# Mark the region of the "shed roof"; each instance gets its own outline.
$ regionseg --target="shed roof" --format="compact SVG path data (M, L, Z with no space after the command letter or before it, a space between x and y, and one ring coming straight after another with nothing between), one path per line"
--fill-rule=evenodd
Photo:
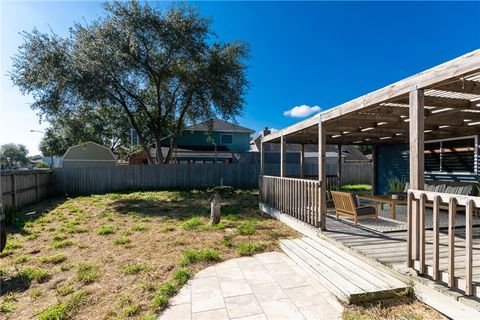
M186 130L195 131L208 131L229 132L243 132L252 134L256 131L242 126L226 121L219 119L212 119L196 124L192 125L186 128Z
M328 110L276 132L262 138L262 142L279 142L282 135L287 137L287 141L293 143L309 143L316 144L318 139L318 125L320 121L326 125L327 144L371 144L404 143L408 142L409 130L409 92L418 89L424 89L425 113L425 140L432 140L479 134L480 130L480 49L479 49L373 92L367 94Z

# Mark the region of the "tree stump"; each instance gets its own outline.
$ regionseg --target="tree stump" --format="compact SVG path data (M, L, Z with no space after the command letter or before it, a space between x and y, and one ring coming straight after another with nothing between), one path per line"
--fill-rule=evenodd
M210 223L211 225L215 225L219 223L220 221L221 202L221 198L219 194L215 193L211 198L211 206Z

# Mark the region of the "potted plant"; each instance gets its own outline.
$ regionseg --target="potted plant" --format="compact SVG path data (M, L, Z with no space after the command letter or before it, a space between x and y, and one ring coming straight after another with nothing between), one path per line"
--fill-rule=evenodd
M401 178L393 177L395 178L390 178L388 181L388 187L389 195L390 193L392 199L399 199L403 196L404 190L406 184L406 180L402 178Z

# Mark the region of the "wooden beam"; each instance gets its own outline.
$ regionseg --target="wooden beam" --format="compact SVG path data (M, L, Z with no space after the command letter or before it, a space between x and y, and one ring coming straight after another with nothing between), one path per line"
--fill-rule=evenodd
M337 155L338 153L337 162L337 191L341 190L340 189L341 180L342 170L342 146L343 145L339 144L337 146Z
M463 79L461 79L458 81L446 84L444 84L434 88L434 89L459 93L464 93L469 94L480 95L480 82L475 81L471 81Z
M321 230L326 230L326 194L327 191L326 174L326 125L320 121L318 123L318 179L320 182L319 196L320 208L320 226Z
M280 175L281 177L285 177L285 160L286 153L285 142L285 138L282 134L281 138L280 151Z

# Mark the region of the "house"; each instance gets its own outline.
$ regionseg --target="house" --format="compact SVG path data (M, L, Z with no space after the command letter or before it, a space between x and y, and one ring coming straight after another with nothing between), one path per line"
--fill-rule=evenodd
M372 161L369 158L361 152L357 146L351 145L341 145L341 163L368 163ZM280 163L280 145L272 143L273 144L265 144L264 147L265 163ZM302 150L302 144L286 144L286 163L300 163L300 157ZM306 164L311 163L318 163L318 150L314 144L304 144L304 160ZM327 163L332 164L338 164L338 145L327 145L326 153ZM264 137L272 133L267 127L255 138L251 140L250 149L253 152L259 152L261 140Z
M361 276L362 268L356 259L359 255L369 265L376 265L375 271L388 269L388 273L405 282L409 282L418 297L449 317L459 319L480 319L480 240L477 235L480 230L480 198L475 187L480 181L480 49L454 59L332 108L285 128L262 137L260 141L261 167L259 182L261 210L287 223L307 236L298 242L283 242L286 253L320 277L322 284L339 290L337 297L357 295L351 288L362 288L361 293L374 296L376 290L363 285L375 280L370 271ZM370 203L362 203L350 193L332 191L335 209L327 210L328 178L326 174L328 144L335 145L371 145L373 150L372 161L374 172L374 195L362 197ZM318 157L318 170L314 179L306 179L300 176L287 176L286 169L288 144L315 145ZM278 177L265 174L268 144L277 144L281 155ZM393 178L406 178L409 182L403 189L407 196L403 200L396 191L386 195L388 181ZM330 241L309 240L319 236ZM338 213L351 215L347 218L339 217ZM356 221L364 215L366 223ZM396 206L402 207L402 212L395 210Z
M230 163L238 161L241 154L248 153L250 148L250 137L255 131L227 121L219 119L212 119L194 125L188 126L177 139L171 162L178 163ZM146 164L146 158L141 151L131 156L129 160L129 164ZM164 139L162 149L162 155L167 155L170 145L170 139ZM155 149L153 146L150 152L153 158L156 154Z
M62 168L79 167L92 167L115 166L117 161L112 151L108 148L92 141L72 146L66 151L62 159Z

